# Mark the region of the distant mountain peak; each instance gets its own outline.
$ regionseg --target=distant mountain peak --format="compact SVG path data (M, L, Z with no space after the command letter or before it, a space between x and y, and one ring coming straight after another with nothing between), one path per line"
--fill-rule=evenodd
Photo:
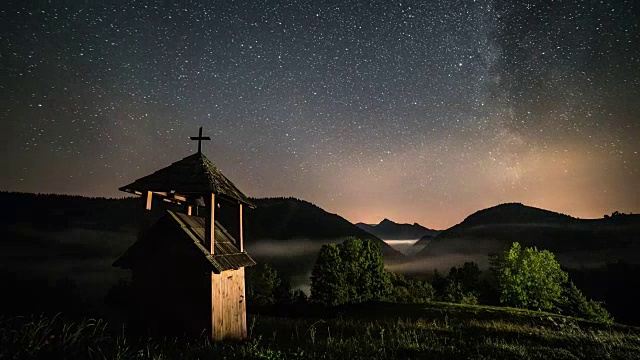
M418 239L426 235L435 236L439 231L429 229L415 222L413 224L407 223L397 223L387 218L385 218L377 224L369 224L359 223L355 225L360 228L384 240L397 240Z
M515 208L513 209L522 208L530 208L531 206L524 205L523 203L513 202L511 203L504 203L496 205L489 208Z

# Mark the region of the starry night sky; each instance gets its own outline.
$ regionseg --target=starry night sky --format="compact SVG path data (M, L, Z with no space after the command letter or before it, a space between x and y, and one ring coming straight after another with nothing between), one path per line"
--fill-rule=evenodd
M201 125L213 141L203 143L203 151L247 196L291 196L308 200L351 221L377 222L384 218L439 228L451 226L476 210L505 202L519 202L581 217L600 217L615 210L640 213L640 6L637 1L386 1L178 1L34 1L0 5L0 96L1 190L62 193L116 197L124 196L117 188L195 152L198 145L189 140Z

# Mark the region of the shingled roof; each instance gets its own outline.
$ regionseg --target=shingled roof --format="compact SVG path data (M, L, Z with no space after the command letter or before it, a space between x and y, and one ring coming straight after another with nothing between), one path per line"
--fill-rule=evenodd
M228 179L214 166L212 162L199 152L184 158L170 165L120 188L119 190L136 194L144 193L148 191L172 193L183 195L199 195L213 193L232 199L245 204L253 208L255 205Z
M150 233L158 226L170 226L179 227L183 235L171 241L190 241L202 255L206 262L216 274L226 270L235 270L243 267L256 265L255 261L245 252L240 252L236 245L236 241L219 222L215 221L214 255L213 256L205 245L205 219L200 217L192 216L167 210L166 214L150 229ZM132 268L139 259L145 259L150 251L157 249L157 240L149 236L144 236L135 243L118 259L114 262L112 266L128 269ZM159 233L167 234L164 228Z

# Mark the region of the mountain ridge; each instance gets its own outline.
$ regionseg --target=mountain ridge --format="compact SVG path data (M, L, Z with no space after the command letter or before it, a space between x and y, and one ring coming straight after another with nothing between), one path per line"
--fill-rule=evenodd
M434 238L423 237L414 246L424 248L418 252L417 256L423 256L434 255L434 250L440 247L445 247L447 242L455 242L466 244L467 250L473 249L479 241L490 241L501 243L503 247L516 240L527 246L536 246L555 251L567 251L573 248L584 250L600 249L606 246L600 239L605 238L607 246L625 246L631 241L640 240L640 215L615 213L610 217L595 219L581 219L548 210L525 205L520 203L505 203L477 211L467 217L461 222L443 231Z
M378 244L386 260L403 260L404 255L394 249L378 237L361 229L339 215L330 213L310 202L292 197L286 198L251 198L258 208L247 211L246 216L246 235L248 239L258 239L262 238L286 240L301 238L315 240L322 240L331 238L352 236L372 240Z
M22 224L46 231L62 231L79 228L100 231L117 231L134 236L142 211L142 200L133 197L113 198L89 197L60 194L41 194L0 191L0 199L4 205L13 210L8 216L0 217L0 224L6 225L2 235L9 238L20 237L13 229L15 224ZM321 243L353 236L374 241L379 245L386 260L397 261L403 260L404 256L379 238L357 227L338 215L327 212L318 206L307 201L289 197L290 198L252 198L258 207L254 209L246 209L244 213L244 236L246 244L268 240L286 241L300 239ZM237 207L221 203L215 217L228 224L227 228L236 237L238 233Z
M436 236L440 231L427 228L417 223L410 224L406 223L397 223L391 220L385 218L377 224L368 224L361 222L354 224L359 228L380 238L386 240L401 240L418 239L424 236Z

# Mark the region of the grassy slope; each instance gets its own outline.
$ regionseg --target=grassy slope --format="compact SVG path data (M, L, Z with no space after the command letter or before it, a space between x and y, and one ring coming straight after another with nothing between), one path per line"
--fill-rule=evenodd
M411 304L372 304L338 309L322 318L289 318L250 316L248 320L251 339L240 343L213 343L200 339L190 340L146 339L139 342L110 331L103 323L88 322L67 326L63 332L60 322L44 319L0 319L0 358L9 358L17 354L19 358L65 357L70 358L172 359L220 358L247 359L297 359L312 358L335 359L415 359L422 358L455 359L627 359L640 358L640 329L626 326L596 324L576 319L543 313L490 307L455 305L438 303L425 305Z

